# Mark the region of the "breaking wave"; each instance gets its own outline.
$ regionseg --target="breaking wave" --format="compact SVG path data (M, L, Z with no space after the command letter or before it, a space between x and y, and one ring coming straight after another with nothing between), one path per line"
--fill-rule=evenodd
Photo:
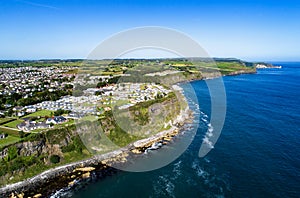
M208 145L209 147L209 148L213 149L214 148L213 143L210 139L214 135L213 133L214 129L212 125L208 120L208 115L201 111L200 110L201 118L201 119L206 126L207 127L207 131L205 135L204 134L203 143Z

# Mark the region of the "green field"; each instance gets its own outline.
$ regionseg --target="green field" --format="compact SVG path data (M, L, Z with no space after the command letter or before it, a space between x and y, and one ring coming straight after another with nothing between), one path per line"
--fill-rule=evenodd
M12 128L16 128L17 130L17 125L25 121L23 120L16 120L9 122L5 124L4 125L4 126Z
M49 116L50 117L52 112L53 114L54 112L55 111L45 110L39 110L39 111L29 114L23 117L26 118L31 117L35 117L42 116L40 117Z
M8 145L18 142L20 139L20 138L9 135L9 136L4 139L0 139L0 148L2 148Z
M7 123L16 119L12 118L0 118L0 125L3 124Z
M4 126L0 126L0 133L8 133L6 134L14 136L19 137L19 130L5 127Z

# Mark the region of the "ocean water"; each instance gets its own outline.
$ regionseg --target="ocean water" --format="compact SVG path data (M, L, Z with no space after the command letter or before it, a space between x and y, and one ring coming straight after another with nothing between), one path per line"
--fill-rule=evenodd
M280 69L268 69L258 70L257 74L233 76L227 76L223 78L226 90L227 100L227 111L225 123L220 137L214 148L203 158L198 158L198 152L203 139L209 128L210 108L210 97L205 81L191 82L199 101L200 113L195 121L199 123L197 133L193 141L186 151L177 159L169 165L153 171L140 173L120 172L102 180L89 183L79 190L72 190L57 194L58 196L79 198L80 197L300 197L300 191L300 63L277 63L284 67ZM174 143L154 152L162 153L166 150L176 146L177 142L184 141L189 135L188 131L181 137L175 139ZM192 104L193 109L199 107Z

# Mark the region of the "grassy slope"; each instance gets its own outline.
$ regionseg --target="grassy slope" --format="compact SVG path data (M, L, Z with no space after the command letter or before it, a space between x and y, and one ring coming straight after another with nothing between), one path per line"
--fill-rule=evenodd
M41 116L42 117L46 116L50 116L53 111L47 110L42 110L35 112L27 115L22 118L35 117Z
M2 148L8 145L13 144L21 140L20 139L20 138L14 136L8 135L9 136L4 139L0 139L0 148Z
M5 124L4 125L4 126L12 128L16 128L17 130L17 125L25 121L23 120L17 119L19 120L16 120L9 122Z

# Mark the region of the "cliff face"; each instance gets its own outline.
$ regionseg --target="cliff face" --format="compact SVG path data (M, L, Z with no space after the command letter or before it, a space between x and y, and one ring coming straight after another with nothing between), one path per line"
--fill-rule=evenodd
M17 152L19 156L29 156L33 155L37 156L43 153L47 153L46 149L46 145L44 141L42 140L38 141L28 142L24 142L13 145L17 148ZM8 156L8 151L10 147L6 148L0 152L0 161L6 159L4 158Z
M16 145L16 146L18 150L18 154L22 156L28 156L35 155L37 156L43 153L47 153L46 146L45 142L42 139L41 141L27 142L20 143Z
M137 104L134 108L130 108L125 111L107 112L107 115L102 119L83 125L83 127L95 125L102 128L104 134L99 134L98 130L96 134L91 134L89 128L81 130L76 125L67 128L53 129L41 134L31 134L23 140L25 142L20 142L3 149L0 153L0 185L17 181L19 177L22 179L27 177L28 172L38 172L39 169L44 170L55 164L60 165L82 159L91 155L89 151L85 147L83 142L86 134L87 138L94 137L88 142L97 141L94 146L100 146L95 149L101 148L104 153L111 150L110 145L106 141L107 137L116 145L123 147L137 140L149 137L164 130L169 129L180 112L187 105L175 93L171 92L168 96L155 100L151 100ZM58 156L59 161L57 162L51 160L51 156ZM79 131L89 131L89 133L78 134Z
M51 159L52 156L57 156L58 162L68 162L71 160L68 158L73 152L74 154L70 156L76 155L76 152L80 154L84 148L80 143L74 143L79 139L73 127L68 127L70 128L53 129L41 134L30 134L21 142L14 144L2 149L0 152L0 186L9 183L20 180L29 176L34 175L33 173L41 171L45 169L50 165L57 162Z

